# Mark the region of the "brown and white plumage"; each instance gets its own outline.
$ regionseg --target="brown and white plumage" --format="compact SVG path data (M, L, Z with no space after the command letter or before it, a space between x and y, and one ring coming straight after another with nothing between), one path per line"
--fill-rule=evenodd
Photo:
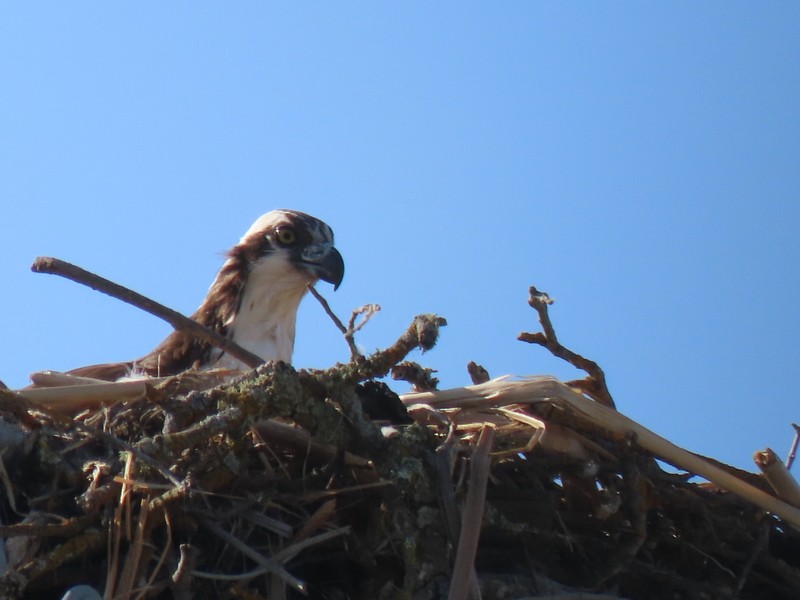
M333 232L329 226L312 216L296 211L282 209L269 212L257 219L236 245L232 248L203 301L191 318L223 335L267 361L272 360L290 362L294 345L296 312L308 285L320 279L338 287L343 277L344 267L342 257L333 245ZM241 369L246 367L234 358L185 332L173 331L151 352L135 361L88 366L72 370L69 374L113 381L128 375L167 376L193 368L205 369L214 368Z

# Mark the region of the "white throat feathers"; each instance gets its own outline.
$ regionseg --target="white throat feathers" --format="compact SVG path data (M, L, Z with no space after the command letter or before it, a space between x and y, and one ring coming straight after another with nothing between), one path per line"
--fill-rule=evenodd
M315 281L311 275L293 267L282 253L278 252L258 259L251 268L238 310L225 324L228 329L228 336L237 344L265 360L291 362L294 347L296 314L301 300L307 290L306 285ZM228 354L215 349L206 368L247 369L245 365Z

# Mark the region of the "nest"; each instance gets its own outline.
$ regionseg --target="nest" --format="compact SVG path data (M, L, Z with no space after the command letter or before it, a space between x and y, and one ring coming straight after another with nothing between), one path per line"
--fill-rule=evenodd
M587 379L564 383L548 377L490 380L473 364L473 386L437 391L429 370L404 361L411 351L432 349L444 320L432 315L418 316L393 346L325 370L296 370L282 363L262 365L241 379L219 385L213 374L190 372L160 381L78 385L16 392L0 389L0 510L7 562L0 576L1 598L59 598L73 586L90 586L105 598L169 598L484 599L786 599L800 597L800 518L793 481L768 453L760 456L779 475L746 474L682 450L614 410L600 367L559 345L546 313L547 297L532 288L531 304L538 312L545 332L520 336L587 370ZM398 396L381 379L389 373L414 381L416 392ZM661 460L680 468L666 471Z

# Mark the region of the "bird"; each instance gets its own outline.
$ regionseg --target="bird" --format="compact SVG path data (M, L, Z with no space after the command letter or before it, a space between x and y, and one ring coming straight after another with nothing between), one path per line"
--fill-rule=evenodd
M301 300L308 288L319 280L333 284L335 291L344 277L344 260L334 245L333 231L326 223L308 214L294 210L277 209L260 216L230 250L201 304L190 318L230 340L264 360L290 363L294 347L296 315ZM220 369L239 371L249 368L231 355L182 330L175 330L150 352L137 360L84 366L68 371L68 375L111 381L140 377L164 377L195 369L199 370Z

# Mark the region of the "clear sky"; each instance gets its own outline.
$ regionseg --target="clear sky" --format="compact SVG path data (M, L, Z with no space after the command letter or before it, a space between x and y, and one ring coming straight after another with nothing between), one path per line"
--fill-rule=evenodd
M124 284L187 314L195 310L229 248L257 216L275 207L297 208L321 217L333 227L348 270L339 292L319 286L340 316L367 302L383 308L358 339L366 350L388 345L419 312L437 312L449 320L436 350L414 358L438 370L443 387L467 383L465 364L474 359L495 375L551 373L567 379L577 375L541 349L515 341L518 331L537 329L536 314L525 304L531 283L555 297L551 313L563 344L601 363L621 411L688 449L751 469L751 452L769 446L785 457L800 411L793 382L798 380L800 175L800 5L793 2L563 3L177 2L4 3L0 9L0 270L4 283L0 297L0 379L10 386L23 386L30 371L134 358L151 349L169 330L168 325L115 300L59 278L29 273L35 255L55 255ZM314 300L303 301L294 364L323 368L348 357L347 347Z

